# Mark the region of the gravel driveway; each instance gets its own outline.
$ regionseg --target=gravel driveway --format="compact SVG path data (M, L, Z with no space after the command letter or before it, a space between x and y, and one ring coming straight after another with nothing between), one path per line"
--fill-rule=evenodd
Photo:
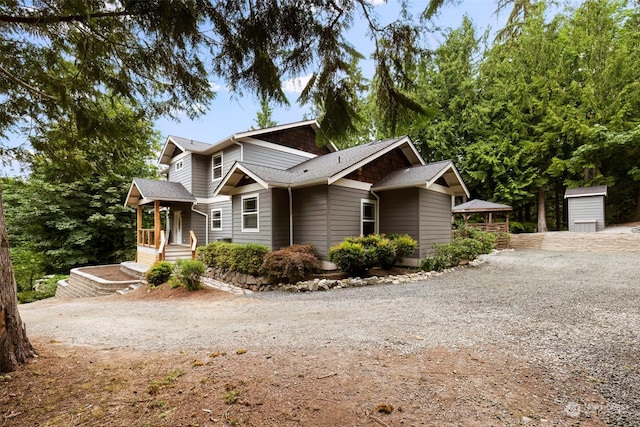
M486 257L487 262L412 284L378 286L299 294L270 292L216 301L125 301L117 296L74 300L48 300L22 306L20 310L30 335L61 341L68 344L153 350L202 349L220 346L308 349L327 346L341 350L386 347L402 353L438 346L454 349L466 347L495 347L523 355L541 364L580 371L598 385L598 390L610 402L604 418L611 425L640 425L640 258L639 254L579 253L521 250L504 252Z

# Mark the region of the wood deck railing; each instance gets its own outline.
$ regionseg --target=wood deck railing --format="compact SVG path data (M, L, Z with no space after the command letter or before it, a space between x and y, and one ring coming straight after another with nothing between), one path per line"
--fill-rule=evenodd
M190 239L190 246L192 254L192 259L196 259L196 258L197 238L195 234L192 230L189 231Z
M483 231L492 233L496 234L497 238L497 249L504 249L509 247L509 230L507 222L497 222L493 223L468 223L467 225L471 227L477 228Z
M138 229L137 242L137 246L155 247L155 229Z

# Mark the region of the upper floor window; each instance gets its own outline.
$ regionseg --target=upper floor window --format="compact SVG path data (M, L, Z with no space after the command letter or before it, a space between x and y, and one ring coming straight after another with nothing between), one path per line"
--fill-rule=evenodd
M242 231L259 231L258 221L259 207L258 194L242 196Z
M222 153L218 154L217 154L212 157L212 178L213 180L217 180L222 178L223 168L223 160Z
M365 236L377 233L376 232L376 225L377 221L376 208L377 204L375 200L361 199L361 235Z
M211 210L211 230L214 231L218 231L222 230L222 210L220 209L215 209Z
M175 163L175 168L177 172L183 168L183 160L179 160Z

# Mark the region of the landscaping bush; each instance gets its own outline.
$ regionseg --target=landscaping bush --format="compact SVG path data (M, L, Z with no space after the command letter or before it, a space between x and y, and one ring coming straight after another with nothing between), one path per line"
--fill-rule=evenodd
M418 247L418 242L406 234L394 234L389 236L390 241L394 245L396 254L394 264L398 264L402 262L403 259L413 254Z
M489 232L484 231L467 225L460 225L453 233L454 241L458 239L465 238L469 238L477 241L481 243L482 247L479 253L488 253L492 251L496 246L497 238L496 234Z
M235 270L243 274L258 275L265 257L270 251L268 247L264 245L254 244L240 244L236 246L234 253L234 260Z
M198 260L184 260L178 259L174 267L174 271L176 280L183 285L186 289L191 291L194 290L202 289L201 277L205 272L205 267L204 263Z
M390 270L395 264L397 259L396 248L392 241L387 238L380 237L373 248L374 250L373 255L376 265L380 265L384 270Z
M368 270L371 266L371 251L367 250L362 243L356 242L350 239L347 239L342 242L331 247L328 254L329 261L334 263L344 272L351 275L360 275Z
M445 261L441 258L431 257L422 259L420 265L420 269L424 271L443 271L446 267Z
M229 270L237 271L246 274L256 275L261 267L265 255L269 252L269 248L265 245L251 244L242 244L223 242L212 242L205 246L197 249L197 255L198 259L208 266Z
M269 278L272 282L282 282L295 283L304 279L319 269L320 265L315 249L310 245L293 245L269 253L265 256L264 261L260 269L260 274L264 275Z
M17 295L19 303L28 303L52 297L54 297L57 289L57 285L59 281L67 278L70 276L62 275L50 275L36 281L34 288L34 290L20 291Z
M421 260L420 269L427 271L441 271L446 268L454 267L458 265L463 261L470 261L475 259L481 254L488 253L495 248L496 242L496 235L472 227L461 225L458 229L454 231L454 238L451 243L443 244L437 243L433 245L435 252L434 257L428 258Z
M153 286L158 286L168 281L173 271L173 267L172 264L166 261L160 261L153 265L146 273L146 281Z

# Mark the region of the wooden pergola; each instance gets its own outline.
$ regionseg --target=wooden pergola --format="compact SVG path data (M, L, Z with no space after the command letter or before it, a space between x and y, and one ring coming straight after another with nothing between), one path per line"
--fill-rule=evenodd
M461 214L466 225L478 228L484 231L493 233L497 235L497 247L501 249L509 247L509 214L512 210L511 206L490 202L483 200L476 199L456 206L452 210L452 215ZM484 222L478 223L468 223L470 216L475 214L484 216ZM506 221L494 222L494 214L504 215Z

